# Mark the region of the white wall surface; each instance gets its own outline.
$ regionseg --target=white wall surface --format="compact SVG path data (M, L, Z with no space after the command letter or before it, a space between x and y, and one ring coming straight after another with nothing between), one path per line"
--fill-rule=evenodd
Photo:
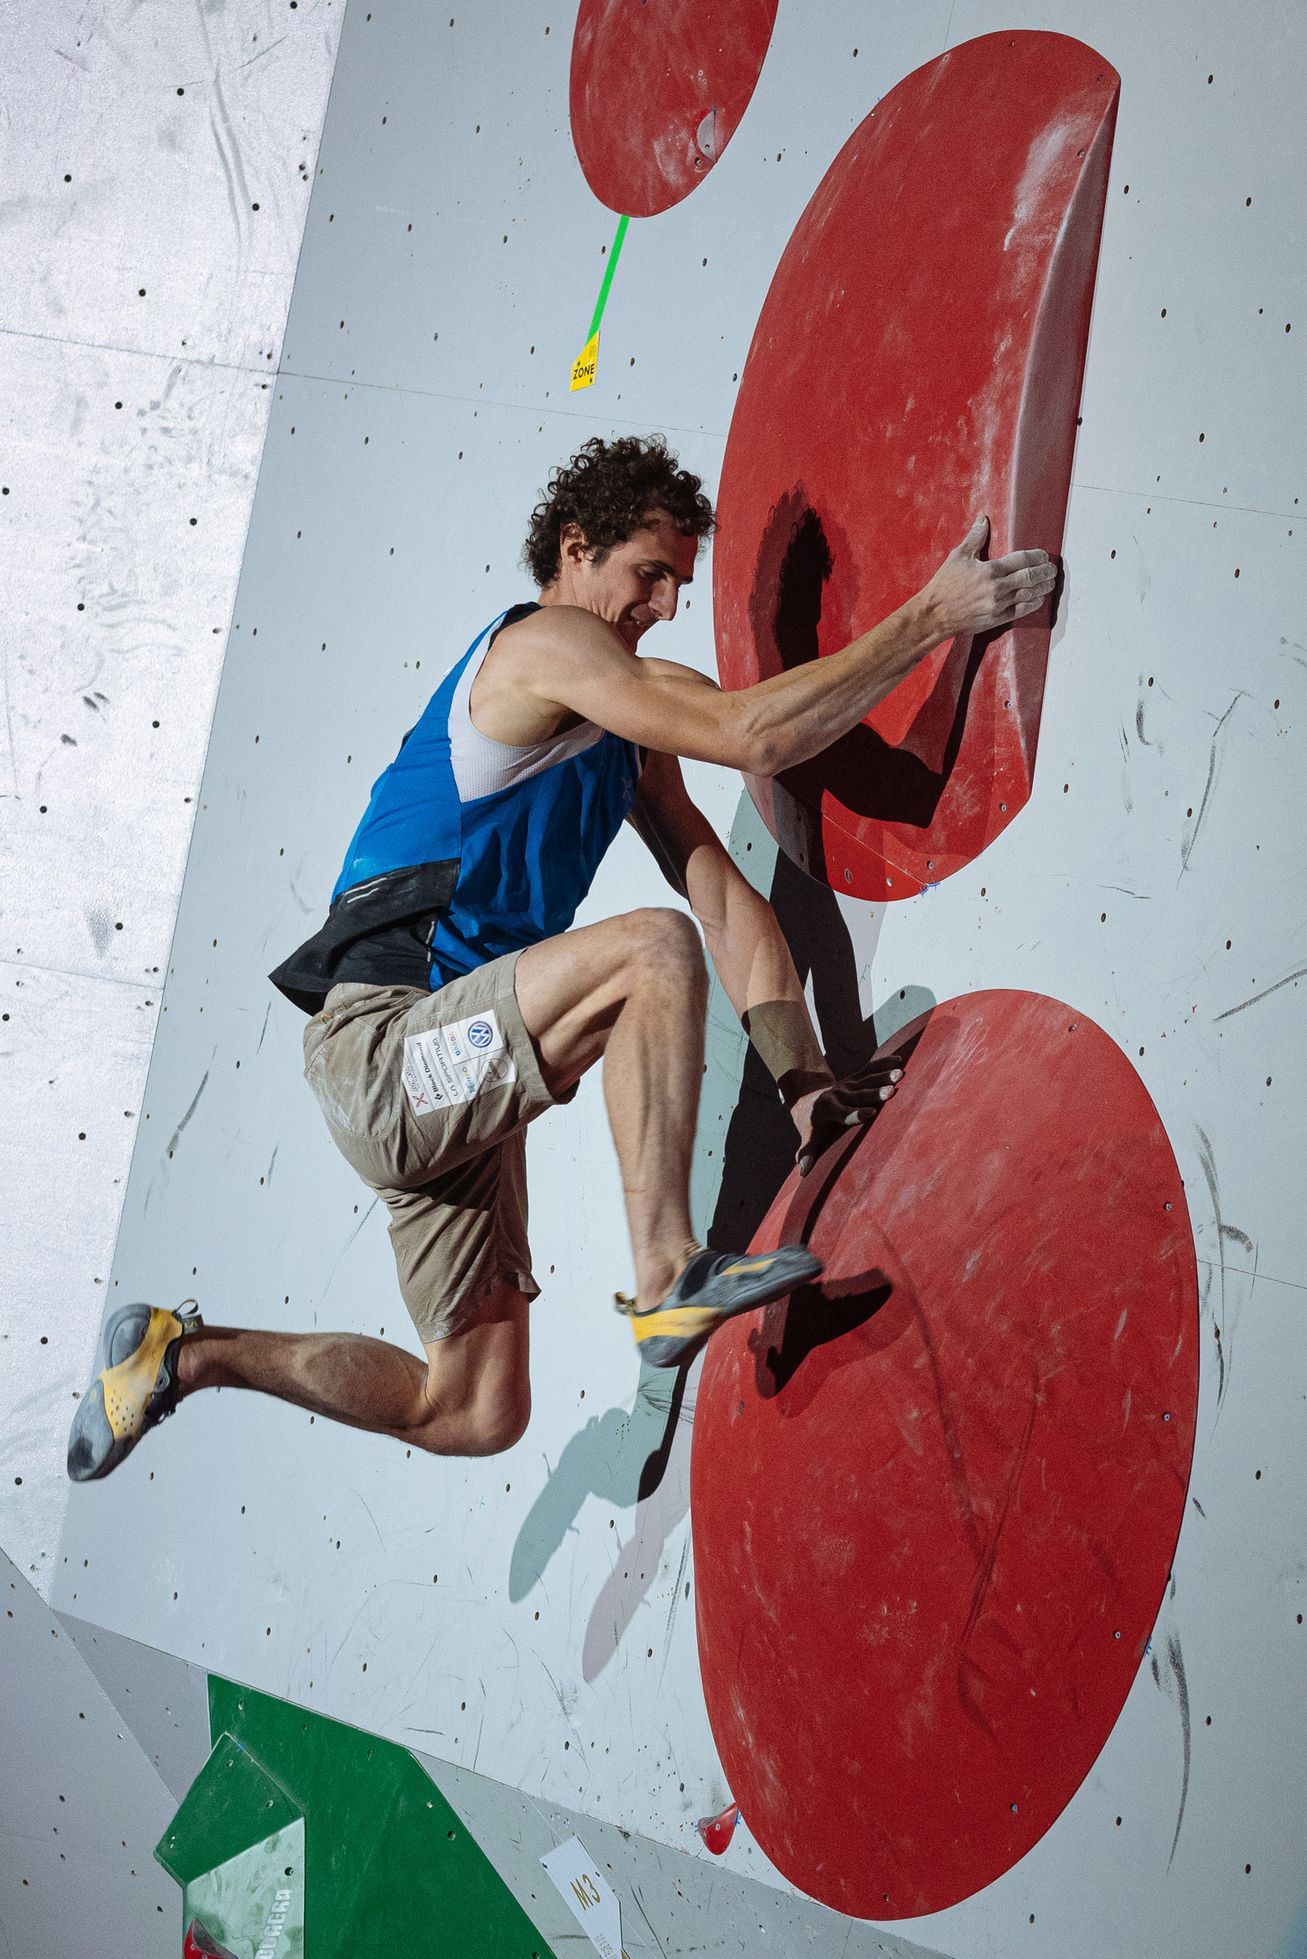
M144 1104L95 1077L89 986L119 985L148 1030L141 967L120 979L58 953L22 1051L48 1053L70 1114L78 1079L97 1081L89 1205L121 1174L133 1118L111 1146L109 1110L142 1106L111 1295L199 1299L210 1319L407 1333L381 1218L333 1152L298 1073L299 1018L261 977L317 921L371 781L453 657L525 583L514 567L527 511L549 468L596 428L666 429L688 463L715 479L750 330L788 233L846 134L899 78L949 44L1007 25L1077 33L1118 67L1122 94L1065 550L1069 587L1050 668L1033 802L978 864L905 907L843 905L862 1002L884 1034L926 1000L993 985L1054 993L1106 1026L1143 1075L1185 1171L1203 1276L1203 1380L1191 1505L1152 1652L1099 1763L1054 1829L1012 1873L954 1910L895 1929L957 1956L1290 1954L1304 1900L1304 1512L1303 973L1301 746L1307 649L1300 508L1304 393L1300 102L1307 79L1301 12L1266 0L1248 9L975 4L783 6L757 96L725 158L685 205L631 230L606 320L602 380L591 399L565 393L613 224L580 179L565 121L571 12L487 4L474 14L357 0L348 13ZM5 1452L35 1485L5 1527L56 1602L121 1633L378 1731L540 1798L702 1857L692 1823L727 1800L698 1689L685 1492L686 1406L658 1493L637 1504L640 1469L667 1429L666 1384L642 1385L608 1297L630 1277L616 1173L596 1082L531 1134L537 1413L519 1448L492 1463L438 1463L251 1397L198 1397L106 1485L63 1496L63 1413L95 1340L100 1293L63 1275L72 1227L32 1223L24 1263L58 1307L58 1360L27 1362ZM710 1217L741 1050L717 1000L695 1191ZM771 856L734 779L696 767L691 785L764 890ZM618 843L583 916L668 898L633 841ZM714 671L706 566L687 612L656 649ZM46 871L62 945L87 906L71 846ZM122 755L141 827L157 820L150 733ZM58 717L37 703L31 749L67 769ZM780 1884L743 1831L718 1867ZM42 1188L64 1189L73 1143L49 1147ZM139 958L162 965L164 921Z
M55 1614L8 1557L0 1552L0 1763L0 1951L6 1959L55 1959L86 1950L90 1927L112 1935L112 1949L131 1953L134 1959L164 1959L178 1951L180 1900L175 1884L153 1860L153 1849L171 1820L177 1803L122 1716L108 1698Z
M68 1418L94 1348L145 1081L202 768L343 11L338 0L295 7L258 0L182 8L163 0L31 0L1 18L0 215L5 249L0 301L0 586L0 1051L5 1119L0 1136L0 1308L1 1542L46 1591L67 1495L62 1460Z

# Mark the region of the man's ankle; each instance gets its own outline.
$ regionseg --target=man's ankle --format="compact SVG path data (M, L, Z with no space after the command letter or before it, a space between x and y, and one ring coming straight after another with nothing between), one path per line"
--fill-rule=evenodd
M672 1289L688 1263L703 1249L692 1237L674 1242L669 1251L652 1256L637 1269L637 1310L646 1311L660 1303Z
M203 1350L206 1345L207 1328L197 1330L182 1337L179 1344L174 1365L179 1399L205 1386L204 1374L208 1356Z

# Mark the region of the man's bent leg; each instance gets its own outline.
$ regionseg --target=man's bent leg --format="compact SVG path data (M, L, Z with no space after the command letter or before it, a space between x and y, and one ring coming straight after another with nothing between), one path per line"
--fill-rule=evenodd
M262 1392L342 1423L395 1437L409 1446L444 1455L490 1455L511 1447L522 1435L530 1415L528 1299L518 1290L503 1286L482 1298L475 1322L464 1330L426 1344L426 1364L413 1353L377 1338L356 1334L287 1334L240 1328L201 1327L182 1342L177 1361L183 1397L205 1387L238 1387Z
M697 1248L688 1211L689 1174L703 1066L707 976L702 946L694 925L684 914L666 908L629 913L527 948L517 959L515 996L539 1055L545 1081L553 1093L564 1093L602 1055L606 1105L621 1169L636 1269L637 1303L642 1309L662 1299Z

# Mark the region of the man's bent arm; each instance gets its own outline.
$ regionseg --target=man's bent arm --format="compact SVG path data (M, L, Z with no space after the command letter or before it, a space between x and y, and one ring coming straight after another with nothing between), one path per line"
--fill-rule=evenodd
M646 764L640 794L630 820L650 848L670 882L686 896L701 927L716 972L757 1052L776 1080L787 1107L832 1083L791 955L772 907L751 887L685 790L677 760L655 753Z

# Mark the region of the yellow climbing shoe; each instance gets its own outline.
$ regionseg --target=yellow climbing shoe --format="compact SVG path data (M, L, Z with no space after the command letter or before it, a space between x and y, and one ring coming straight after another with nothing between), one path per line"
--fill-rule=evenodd
M180 1394L176 1363L181 1340L204 1324L193 1305L171 1311L136 1302L117 1309L104 1324L91 1382L73 1417L66 1466L70 1479L81 1482L103 1477L118 1466L145 1432L174 1411Z
M621 1294L614 1295L618 1310L630 1318L640 1356L656 1367L683 1366L699 1351L716 1327L738 1314L770 1302L819 1277L823 1263L803 1245L792 1244L767 1253L718 1253L703 1249L688 1262L670 1292L655 1306L639 1311L632 1300Z

